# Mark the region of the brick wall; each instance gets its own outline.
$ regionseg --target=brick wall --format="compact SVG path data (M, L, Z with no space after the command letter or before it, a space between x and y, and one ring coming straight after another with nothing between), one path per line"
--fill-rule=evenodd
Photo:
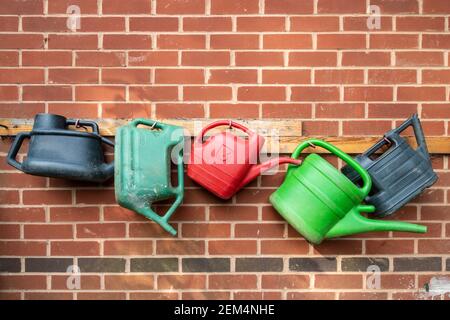
M32 118L36 112L53 112L72 117L95 118L293 118L302 121L304 135L380 135L416 111L420 114L427 135L449 135L450 104L449 29L450 2L441 0L46 0L0 0L0 118ZM3 161L11 141L2 138L0 151L0 297L14 299L62 298L67 299L112 298L122 299L203 298L347 299L352 298L382 299L427 298L421 288L433 277L448 276L450 271L450 170L448 156L433 155L433 164L441 179L434 186L392 218L422 223L430 228L426 235L417 235L392 232L358 235L311 246L290 228L272 209L266 200L282 179L282 174L261 177L229 201L220 201L188 180L184 205L171 220L180 233L173 239L153 223L115 205L113 183L100 186L23 175ZM368 31L366 13L369 4L378 5L382 12L381 29ZM68 5L78 5L81 10L81 29L72 32L66 27ZM380 289L366 289L367 266L377 264L382 272ZM81 267L81 289L68 290L66 270L71 264Z

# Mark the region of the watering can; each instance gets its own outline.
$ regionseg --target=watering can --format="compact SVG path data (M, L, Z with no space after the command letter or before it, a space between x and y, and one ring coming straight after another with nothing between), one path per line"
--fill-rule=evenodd
M7 162L14 167L28 174L42 176L94 182L104 182L114 175L114 163L105 163L102 146L102 142L113 147L114 143L100 135L97 123L92 121L67 119L60 115L41 113L35 116L33 128L30 132L22 132L17 135L7 155ZM20 164L16 159L17 154L26 138L30 138L27 156ZM90 127L92 132L82 132L69 129L68 126L85 127Z
M270 197L270 201L277 211L287 220L290 225L312 243L317 244L321 243L323 239L337 237L365 232L378 231L400 231L426 233L426 227L402 222L375 220L369 219L361 215L362 212L373 212L376 208L371 205L364 205L362 202L371 189L371 178L365 169L349 156L336 147L322 140L312 139L300 143L292 155L292 158L297 158L304 149L310 146L323 148L340 158L350 166L360 175L362 182L361 188L354 184L344 175L327 161L317 154L309 154L300 166L289 166L284 182Z
M183 128L145 119L135 119L127 125L118 128L116 136L115 163L115 193L117 202L123 207L130 209L156 222L172 235L176 235L177 231L167 222L171 216L182 203L184 191L183 145L184 141ZM150 208L153 203L170 199L176 199L164 215L161 216ZM171 153L176 155L177 168L178 186L173 186L171 182Z
M380 217L389 215L396 211L422 192L426 188L434 184L437 180L437 176L433 170L424 135L418 116L415 114L405 122L397 128L386 133L384 137L368 150L355 158L361 166L367 170L371 177L373 182L373 187L365 201L370 204L374 205L377 209L375 214ZM403 131L410 126L414 127L413 128L418 147L414 150L400 134ZM348 178L354 182L359 183L359 176L351 167L347 166L341 169ZM374 158L376 151L387 146L390 148L377 158Z
M299 164L299 161L288 157L277 158L271 159L261 164L257 164L260 151L264 143L264 138L242 125L232 121L222 120L212 123L204 128L192 144L191 154L187 172L189 177L217 196L223 199L228 199L263 172L277 165L286 163ZM214 135L203 141L206 133L210 130L219 126L226 126L224 125L241 130L248 136L248 140L226 131Z

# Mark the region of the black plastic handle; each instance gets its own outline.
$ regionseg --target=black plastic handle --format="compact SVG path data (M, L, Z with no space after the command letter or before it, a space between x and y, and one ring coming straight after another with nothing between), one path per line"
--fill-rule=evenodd
M426 144L425 138L422 127L420 121L420 120L417 114L414 114L397 128L391 131L384 136L388 137L393 134L399 134L405 130L410 126L414 127L413 128L418 148L424 149L422 150L428 154L428 150Z
M9 151L7 157L7 163L19 170L22 171L22 163L19 163L16 159L17 154L20 149L25 138L28 138L32 135L28 132L20 132L16 137Z
M99 134L99 128L97 123L93 121L85 120L79 120L71 119L67 119L66 122L67 125L83 126L87 126L92 128L93 132Z

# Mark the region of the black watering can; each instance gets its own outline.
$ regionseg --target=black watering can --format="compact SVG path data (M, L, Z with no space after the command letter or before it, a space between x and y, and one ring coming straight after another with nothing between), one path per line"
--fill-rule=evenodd
M366 202L376 207L375 214L382 217L393 213L418 195L426 188L434 184L437 180L437 176L432 167L431 162L420 121L416 113L397 128L392 130L385 134L383 139L379 141L364 153L355 158L370 175L373 183L372 190L366 198ZM408 144L407 140L399 135L410 126L413 127L417 145L415 150ZM351 167L346 166L341 169L348 178L354 182L359 181L359 176ZM384 147L389 147L386 151L377 158L374 157L376 152Z
M114 143L100 135L97 123L92 121L66 119L65 117L58 115L42 113L36 115L32 131L18 133L9 151L7 158L8 163L19 170L32 175L96 182L104 182L114 175L114 163L105 163L102 146L102 142L114 147ZM30 138L29 147L27 156L21 164L16 160L16 156L25 138ZM67 129L71 125L78 127L90 127L93 132L83 132Z

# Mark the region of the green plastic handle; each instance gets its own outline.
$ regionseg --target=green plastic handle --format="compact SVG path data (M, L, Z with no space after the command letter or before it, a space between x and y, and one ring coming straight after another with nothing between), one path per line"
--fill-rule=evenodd
M154 120L151 120L143 118L139 118L131 121L130 125L137 127L140 124L148 126L152 128L154 128L162 130L165 128L165 124L162 123Z
M356 161L351 157L338 148L333 145L322 140L316 139L310 139L306 140L299 144L292 154L292 158L297 159L300 155L302 151L308 147L313 147L318 146L323 148L340 158L354 169L361 177L364 185L360 188L357 186L366 197L371 189L372 185L372 181L369 175L365 169ZM297 166L290 165L288 170Z

